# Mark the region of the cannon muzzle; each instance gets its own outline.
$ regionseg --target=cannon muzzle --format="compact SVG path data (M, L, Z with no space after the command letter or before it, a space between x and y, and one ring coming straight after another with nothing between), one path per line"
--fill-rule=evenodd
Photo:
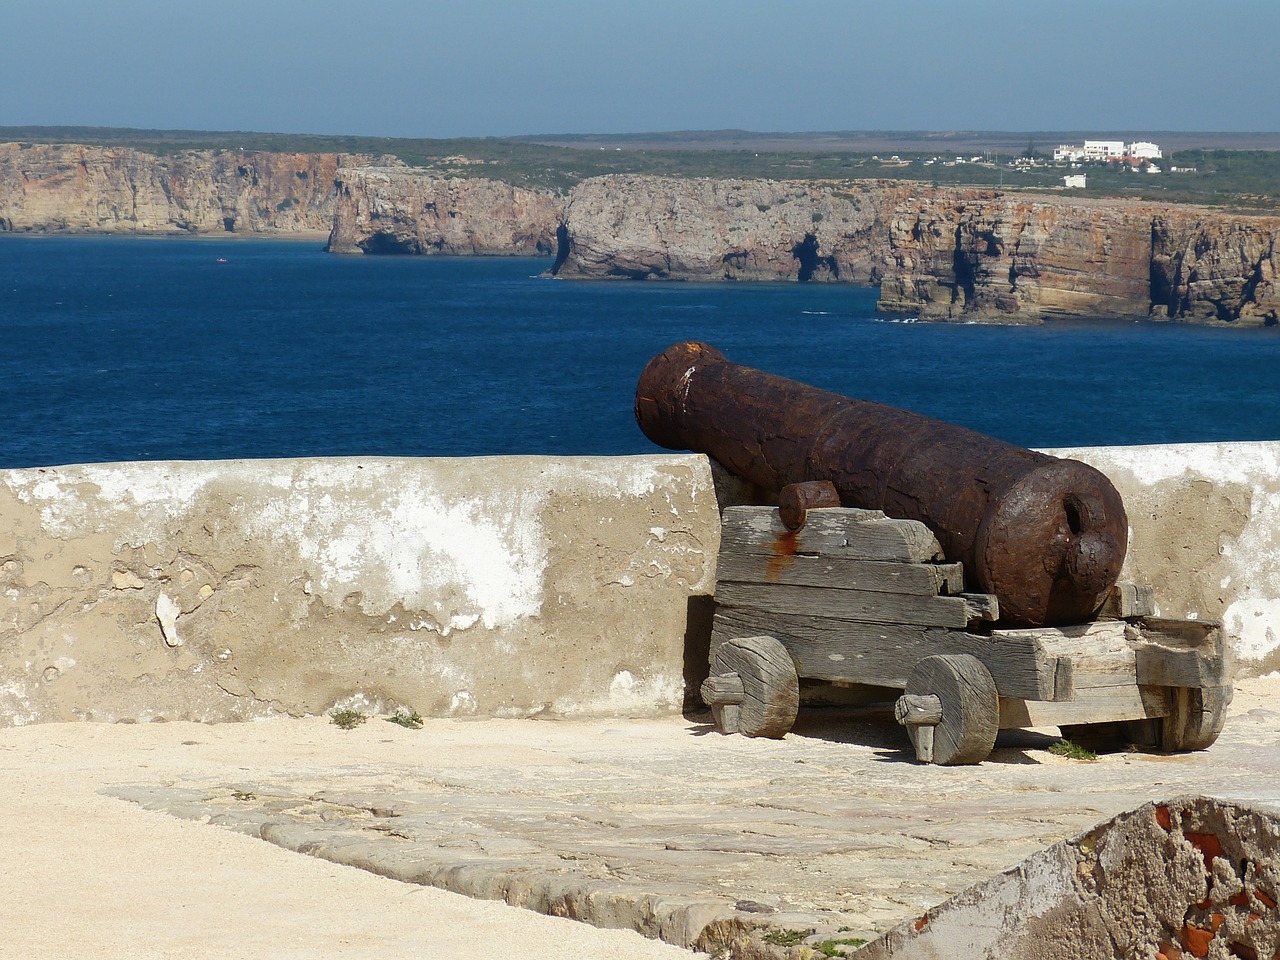
M883 510L888 516L921 521L936 534L949 561L963 562L968 588L997 595L1003 625L1036 626L1082 622L1097 610L1119 575L1127 547L1128 520L1119 493L1104 475L1086 464L1031 451L967 429L890 406L846 397L730 362L715 348L698 342L674 345L648 363L637 384L636 417L644 433L659 446L705 452L740 477L776 493L788 484L816 480L833 482L844 506Z

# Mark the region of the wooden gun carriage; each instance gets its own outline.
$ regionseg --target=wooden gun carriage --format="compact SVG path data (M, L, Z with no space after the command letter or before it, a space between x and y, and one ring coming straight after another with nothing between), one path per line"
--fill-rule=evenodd
M919 760L943 764L977 763L991 752L999 728L1123 724L1131 740L1170 751L1206 748L1218 735L1231 694L1225 645L1219 623L1155 619L1149 590L1117 582L1127 550L1128 522L1120 494L1103 474L1082 462L1052 457L904 410L831 393L731 362L711 345L691 342L674 345L648 362L637 383L635 415L646 436L664 447L705 452L738 478L777 496L778 508L736 506L723 514L710 676L701 689L722 731L781 737L796 720L799 678L903 689L894 713L907 728ZM965 577L981 590L966 592Z
M894 713L906 727L918 760L942 764L977 763L991 753L998 729L1055 726L1076 737L1088 725L1121 724L1132 743L1169 751L1201 750L1217 739L1231 695L1229 664L1220 624L1211 621L1162 619L1152 616L1151 589L1122 583L1113 587L1096 620L1072 626L997 629L998 603L992 595L965 592L962 565L945 561L937 538L919 521L890 519L879 511L835 507L807 510L800 530L789 529L775 507L730 507L724 510L709 677L701 689L721 732L781 738L796 720L800 678L904 690Z

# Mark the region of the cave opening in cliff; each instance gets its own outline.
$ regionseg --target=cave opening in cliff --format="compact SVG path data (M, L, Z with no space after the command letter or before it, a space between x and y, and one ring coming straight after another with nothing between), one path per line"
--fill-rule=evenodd
M411 254L416 252L412 243L387 233L376 233L359 243L359 247L367 254L378 255L402 255Z
M799 242L792 247L791 252L798 264L797 281L806 282L822 276L834 280L839 280L839 267L834 257L823 257L818 254L819 244L815 234L809 233Z
M955 287L951 299L954 303L962 295L966 305L972 302L975 296L976 274L973 263L962 247L962 239L961 228L957 227L955 231L955 246L953 252L952 263L955 280Z
M570 238L566 223L561 223L557 225L555 237L556 247L555 259L549 272L553 276L557 275L568 259L571 249Z

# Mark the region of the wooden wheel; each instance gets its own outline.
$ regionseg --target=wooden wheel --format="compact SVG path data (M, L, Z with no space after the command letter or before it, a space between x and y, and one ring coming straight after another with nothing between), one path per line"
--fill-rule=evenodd
M935 655L919 660L909 674L905 693L894 709L899 721L906 726L919 761L945 765L975 764L986 758L993 749L999 726L999 700L995 683L984 665L977 658L967 655Z
M1171 752L1185 752L1206 749L1215 742L1223 727L1227 709L1232 699L1234 689L1229 686L1195 688L1169 688L1171 712L1159 722L1157 746L1161 750Z
M701 686L702 699L711 706L717 728L724 734L738 733L750 737L782 738L794 726L799 704L799 682L795 665L785 647L772 636L759 636L730 640L720 645L713 654L710 677Z

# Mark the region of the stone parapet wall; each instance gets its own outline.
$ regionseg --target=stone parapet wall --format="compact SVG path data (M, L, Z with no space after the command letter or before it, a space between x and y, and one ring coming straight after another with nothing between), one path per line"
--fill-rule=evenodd
M91 465L0 471L0 726L44 721L184 719L218 721L322 712L341 704L381 712L403 707L428 715L533 716L653 715L680 711L685 693L684 653L690 604L712 593L720 529L706 458L664 455L628 458L349 459Z
M0 725L62 720L247 719L283 714L317 714L347 703L370 712L406 707L424 715L531 716L652 716L679 711L704 668L720 526L709 463L699 455L662 455L625 458L352 459L108 464L0 471ZM1124 578L1152 584L1161 616L1222 618L1244 676L1280 669L1280 441L1059 450L1098 467L1115 482L1126 502L1132 534Z

